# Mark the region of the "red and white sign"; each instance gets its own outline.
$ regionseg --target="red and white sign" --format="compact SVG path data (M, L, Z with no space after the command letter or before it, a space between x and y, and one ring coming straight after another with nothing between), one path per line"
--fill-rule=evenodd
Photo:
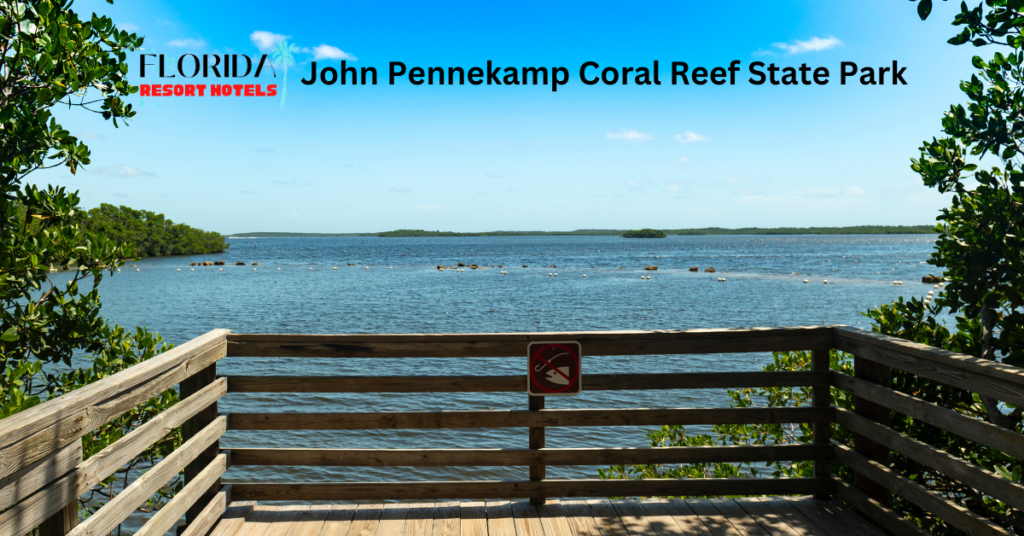
M528 394L535 396L566 396L579 394L582 390L581 381L581 346L579 342L573 341L549 341L545 342L533 342L528 345Z

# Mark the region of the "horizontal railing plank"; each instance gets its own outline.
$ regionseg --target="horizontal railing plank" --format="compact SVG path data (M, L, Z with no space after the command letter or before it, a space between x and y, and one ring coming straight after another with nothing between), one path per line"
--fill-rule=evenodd
M0 480L0 511L28 497L51 482L73 470L82 462L83 456L82 441L76 441L10 476Z
M946 452L847 410L836 408L836 422L853 432L906 456L949 477L975 488L1018 509L1024 509L1024 486L990 472Z
M537 496L554 497L670 496L717 495L803 495L832 492L832 479L818 478L736 478L732 479L663 479L503 481L475 481L437 482L421 481L349 483L232 483L233 497L237 500L273 501L278 500L392 500L522 498Z
M889 508L863 493L847 482L837 478L835 482L835 496L853 506L861 515L875 522L880 526L885 528L895 536L929 536L929 533L908 520L897 514Z
M1020 459L1024 459L1024 435L978 419L970 417L913 396L840 373L835 373L835 386L843 390L919 420Z
M938 494L883 465L860 454L845 445L834 442L837 460L847 465L854 471L876 482L933 515L944 520L957 528L974 536L1012 536L1011 532L989 520L978 515L968 509L947 500Z
M7 476L65 446L125 412L166 390L226 355L225 330L215 330L144 362L0 421L0 477Z
M231 503L231 486L227 485L222 487L220 491L214 495L214 497L202 510L198 515L195 520L190 522L180 536L204 536L210 533L210 529L219 521L227 510L227 505Z
M220 478L231 465L231 459L230 452L223 452L218 455L182 489L155 514L150 518L134 536L162 536L170 530L193 504ZM224 496L218 493L214 495L213 501L216 502L219 497L222 501L221 510L222 512ZM211 527L214 520L210 519L208 523Z
M228 355L254 357L499 357L524 356L529 342L548 340L573 340L581 342L584 356L692 354L830 349L832 345L832 328L828 326L804 327L636 331L558 332L534 333L418 334L352 334L330 335L266 334L229 334Z
M38 491L0 514L0 536L21 536L71 502L143 452L154 443L226 393L226 380L221 379L168 409L81 463L73 471L54 480Z
M526 375L514 376L407 376L385 377L357 376L228 376L229 392L360 393L421 393L444 392L526 392ZM779 371L773 372L668 373L664 374L588 374L585 379L587 391L729 388L781 387L794 387L820 385L830 385L833 380L831 372Z
M533 411L493 410L415 412L323 413L229 413L229 428L233 430L339 430L537 427L686 425L796 423L831 422L833 418L832 407L783 407L779 408L653 408L625 409L560 409Z
M112 530L154 494L208 447L220 438L226 430L226 417L219 417L125 488L106 504L69 532L69 536L99 536L107 534Z
M257 449L252 448L232 449L232 464L237 465L314 466L518 466L541 465L595 465L764 461L799 461L813 459L828 459L832 457L832 445L760 445L752 446L669 447L647 448L575 448L521 449L285 449L279 448Z
M835 344L837 349L854 354L862 358L956 387L1018 405L1024 405L1024 369L996 362L920 344L890 336L842 326L835 328Z

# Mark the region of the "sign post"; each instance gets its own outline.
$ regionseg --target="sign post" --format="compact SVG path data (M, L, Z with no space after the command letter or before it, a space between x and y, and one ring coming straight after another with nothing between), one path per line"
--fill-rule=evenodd
M552 341L548 342L533 342L528 345L528 371L527 380L530 412L544 409L546 396L563 396L576 395L581 392L581 344L575 341ZM545 449L545 427L530 427L529 432L529 449ZM541 481L545 479L546 467L542 465L530 466L530 481ZM542 496L529 498L532 505L543 505L547 499Z

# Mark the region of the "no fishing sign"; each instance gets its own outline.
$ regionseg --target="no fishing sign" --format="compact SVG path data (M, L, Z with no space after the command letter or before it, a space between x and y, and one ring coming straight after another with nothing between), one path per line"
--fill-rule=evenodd
M549 341L547 342L533 342L528 345L528 394L534 396L565 396L576 395L581 392L581 346L579 342L573 341Z

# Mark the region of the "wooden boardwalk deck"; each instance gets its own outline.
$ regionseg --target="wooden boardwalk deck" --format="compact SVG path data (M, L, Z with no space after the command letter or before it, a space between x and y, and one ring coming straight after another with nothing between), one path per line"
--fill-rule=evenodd
M711 536L884 536L862 516L844 508L836 501L819 501L809 497L766 497L733 499L566 500L554 501L539 507L531 506L528 501L467 501L408 503L276 506L260 505L254 502L236 502L231 505L209 536L583 536L662 536L686 534Z

